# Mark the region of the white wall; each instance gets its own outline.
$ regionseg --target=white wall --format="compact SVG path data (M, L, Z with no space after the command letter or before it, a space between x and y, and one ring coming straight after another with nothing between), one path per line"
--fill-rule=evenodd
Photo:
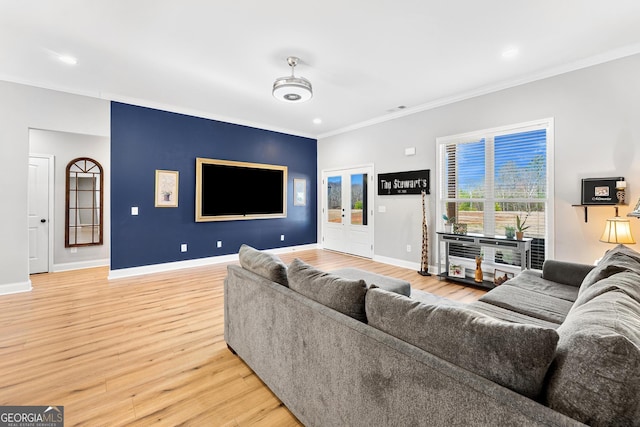
M54 220L53 218L54 238L53 270L58 271L100 265L108 265L110 246L110 148L109 138L105 137L47 130L31 129L29 135L31 153L55 155L55 171ZM104 219L103 234L103 245L95 246L83 246L75 248L76 252L72 252L70 248L65 248L65 230L66 168L68 163L77 157L89 157L99 162L103 168L104 176L104 196L103 215Z
M29 128L35 128L109 137L110 133L110 101L74 95L22 85L0 81L0 181L2 185L2 195L0 206L0 294L28 290L30 286L28 266L27 205L27 188L29 145Z
M640 78L640 54L630 57L447 105L342 134L318 140L318 171L357 164L374 163L376 174L390 172L423 169L431 169L431 200L435 201L436 138L451 135L550 117L555 118L555 204L554 208L555 228L555 259L591 263L612 245L598 242L605 219L614 215L614 209L610 207L589 208L589 222L584 224L583 209L570 206L580 202L581 178L594 177L625 176L632 205L619 209L622 216L630 211L640 196ZM420 196L375 196L375 257L420 264L421 225ZM631 219L634 237L640 242L640 220ZM433 241L436 235L430 234L430 265L436 264ZM404 155L405 147L416 147L417 155L409 157ZM432 208L429 222L433 233L435 217ZM378 205L386 206L386 213L378 213ZM410 254L405 251L408 244L415 248Z

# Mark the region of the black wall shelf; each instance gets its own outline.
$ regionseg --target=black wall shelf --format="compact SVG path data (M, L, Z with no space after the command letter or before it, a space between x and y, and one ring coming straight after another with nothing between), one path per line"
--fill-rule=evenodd
M618 216L618 206L620 205L616 205L610 204L612 205L598 204L590 205L578 204L574 204L571 206L576 207L583 207L584 209L584 219L586 224L588 221L588 207L611 207L615 208L615 216Z

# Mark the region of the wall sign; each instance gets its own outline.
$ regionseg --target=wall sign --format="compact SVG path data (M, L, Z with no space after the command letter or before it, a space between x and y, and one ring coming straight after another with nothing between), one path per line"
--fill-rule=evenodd
M430 194L429 184L430 170L416 170L418 171L413 171L378 174L378 195L418 194L420 194L424 190L426 194Z
M590 178L582 179L582 192L581 203L584 205L612 205L620 203L617 196L616 182L620 181L624 181L624 177L613 177L609 178Z

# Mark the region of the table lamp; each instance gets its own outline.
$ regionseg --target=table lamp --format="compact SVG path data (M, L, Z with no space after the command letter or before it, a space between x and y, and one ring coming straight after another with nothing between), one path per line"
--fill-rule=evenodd
M622 218L617 215L617 207L616 209L616 217L612 218L606 220L605 228L600 240L601 242L617 244L634 244L636 243L632 235L630 227L630 220Z

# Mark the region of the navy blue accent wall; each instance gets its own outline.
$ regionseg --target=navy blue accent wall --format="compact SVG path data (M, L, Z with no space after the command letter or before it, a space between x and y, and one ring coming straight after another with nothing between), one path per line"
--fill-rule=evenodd
M260 249L312 244L317 242L317 140L212 120L113 102L111 108L111 270L237 253L241 244L245 243ZM288 166L287 218L244 220L195 223L195 167L196 157L281 165ZM154 208L155 169L179 171L178 208ZM293 178L307 179L307 206L293 206ZM244 189L238 197L251 197L251 192L260 191L258 187ZM130 215L133 206L139 207L139 216ZM179 246L185 242L189 251L182 253ZM223 241L222 249L216 247L216 241ZM285 241L279 239L284 233Z

